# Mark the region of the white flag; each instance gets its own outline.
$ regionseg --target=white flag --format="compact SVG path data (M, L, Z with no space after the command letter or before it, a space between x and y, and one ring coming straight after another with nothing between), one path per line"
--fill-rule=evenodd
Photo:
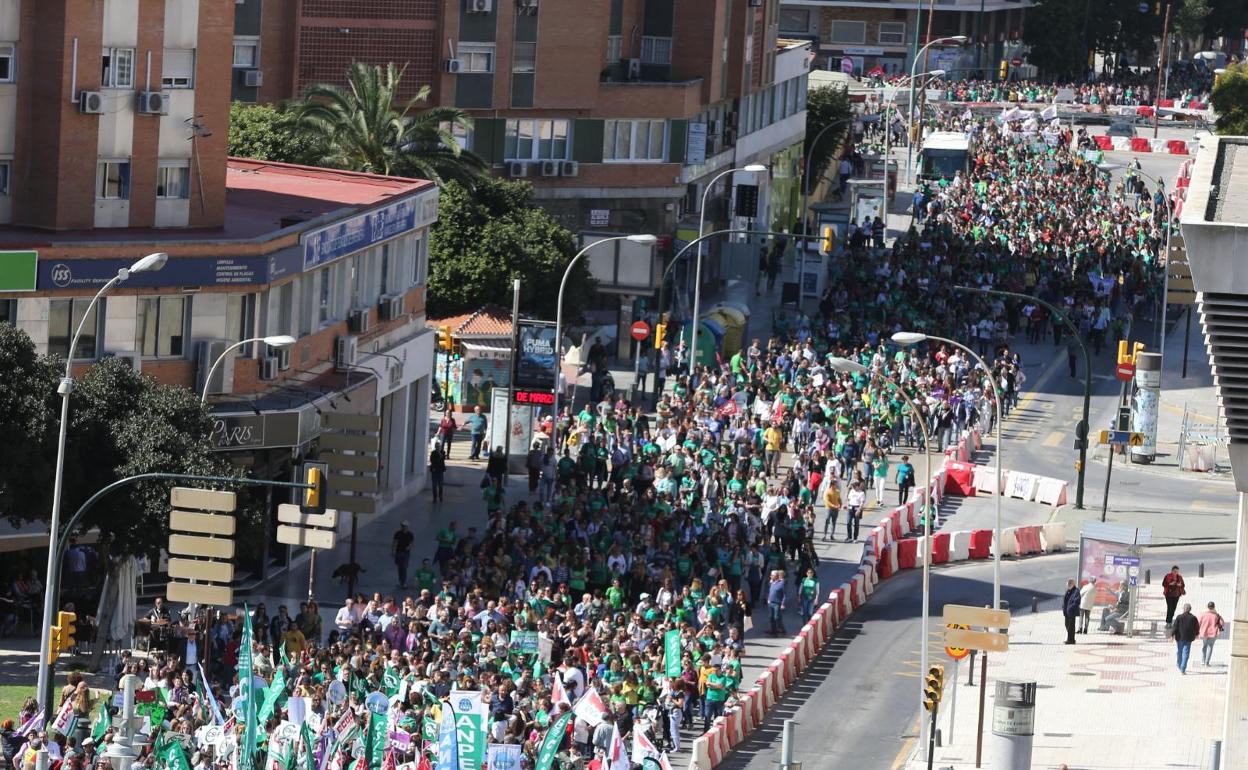
M577 717L588 723L592 728L604 721L603 716L607 711L607 707L594 688L590 687L586 692L576 703L573 710Z
M648 758L653 758L657 759L661 756L657 748L645 733L639 724L635 724L632 734L632 740L631 763L640 765Z
M613 724L613 729L610 746L607 754L608 764L608 770L631 770L631 765L629 756L619 731L618 724Z

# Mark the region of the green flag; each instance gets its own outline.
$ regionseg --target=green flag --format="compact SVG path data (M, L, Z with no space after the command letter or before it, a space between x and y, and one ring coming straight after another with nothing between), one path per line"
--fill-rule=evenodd
M681 657L680 630L672 629L666 632L664 636L664 653L665 675L669 678L679 678L682 672Z
M574 715L570 709L558 718L545 733L537 758L536 770L548 770L552 767L555 756L566 735L567 725Z
M383 674L383 690L387 696L392 696L398 693L400 685L400 679L396 670L391 667L386 667Z
M284 670L279 669L265 692L263 702L259 709L257 720L260 725L266 724L268 719L272 714L280 698L285 694L286 678Z
M305 720L301 727L300 737L304 753L304 770L316 770L315 749L315 738L310 728L309 723Z
M387 741L387 714L369 710L367 730L365 736L365 754L367 765L370 770L381 770Z
M176 740L172 740L168 744L164 752L164 767L168 770L192 770L180 742Z
M253 632L250 612L244 604L244 623L240 646L238 673L241 693L246 695L244 714L244 738L240 749L242 770L250 770L254 765L254 757L256 746L257 694L252 686L253 676Z
M101 701L96 718L93 723L91 736L97 746L101 746L104 737L111 724L111 719L108 698L101 698Z

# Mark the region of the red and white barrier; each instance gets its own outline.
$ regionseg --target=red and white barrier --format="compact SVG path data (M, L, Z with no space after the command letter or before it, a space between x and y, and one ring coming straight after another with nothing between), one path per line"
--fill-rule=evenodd
M1010 470L1005 476L1005 493L1008 497L1031 501L1034 497L1040 476L1033 474Z
M963 561L970 558L970 544L971 532L964 531L950 532L949 551L949 561Z
M1041 526L1021 526L1013 528L1016 552L1019 555L1042 553L1043 549L1040 536Z
M704 737L708 739L708 758L712 767L718 766L727 755L730 749L723 717L718 717Z
M994 540L993 545L994 551L998 549L1002 557L1017 555L1015 537L1014 539L1013 528L1006 528L1002 530L1002 536L999 543Z
M889 544L882 553L880 561L877 566L879 578L885 580L892 576L897 570L897 554L898 544L895 542Z
M997 494L998 490L996 471L995 467L980 465L975 465L973 475L973 483L978 494L983 494L992 495Z
M1046 477L1038 477L1034 497L1035 501L1056 507L1067 503L1067 482L1064 480Z
M1061 521L1048 522L1042 526L1042 538L1043 550L1047 553L1065 550L1066 545L1065 528L1065 522Z
M692 744L691 751L690 770L711 770L715 765L711 763L709 748L711 742L705 734L695 739Z

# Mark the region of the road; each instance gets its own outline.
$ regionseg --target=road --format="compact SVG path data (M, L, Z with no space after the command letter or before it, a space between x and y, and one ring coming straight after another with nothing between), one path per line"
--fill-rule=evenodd
M760 727L718 767L722 770L774 770L779 761L781 722L788 717L797 720L794 760L803 762L804 770L887 769L897 767L909 752L917 731L921 573L909 570L881 584L866 606L856 611ZM1034 597L1041 602L1057 598L1075 568L1076 554L1070 553L1011 562L1005 573L1002 596L1016 612L1028 612ZM982 604L991 598L992 570L990 562L976 562L935 569L931 580L933 614L946 603ZM1180 564L1194 571L1196 563L1203 562L1213 571L1233 569L1234 548L1221 545L1150 549L1147 554L1149 561ZM933 662L947 662L937 634L929 647ZM977 693L978 689L962 688L961 693ZM1054 638L1061 639L1062 629L1054 629ZM965 701L957 706L960 715L966 707Z

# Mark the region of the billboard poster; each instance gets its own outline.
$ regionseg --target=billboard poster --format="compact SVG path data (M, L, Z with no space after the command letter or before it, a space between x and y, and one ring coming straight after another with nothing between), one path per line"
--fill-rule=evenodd
M554 325L547 322L522 320L518 323L517 336L517 353L514 358L513 386L519 389L553 391L556 381L556 369L557 353Z
M1135 563L1138 574L1138 559L1133 552L1136 547L1132 545L1104 540L1082 537L1080 549L1080 573L1078 582L1081 586L1086 581L1094 581L1096 588L1094 595L1095 606L1108 606L1116 603L1123 588L1129 587L1131 575L1129 562Z

